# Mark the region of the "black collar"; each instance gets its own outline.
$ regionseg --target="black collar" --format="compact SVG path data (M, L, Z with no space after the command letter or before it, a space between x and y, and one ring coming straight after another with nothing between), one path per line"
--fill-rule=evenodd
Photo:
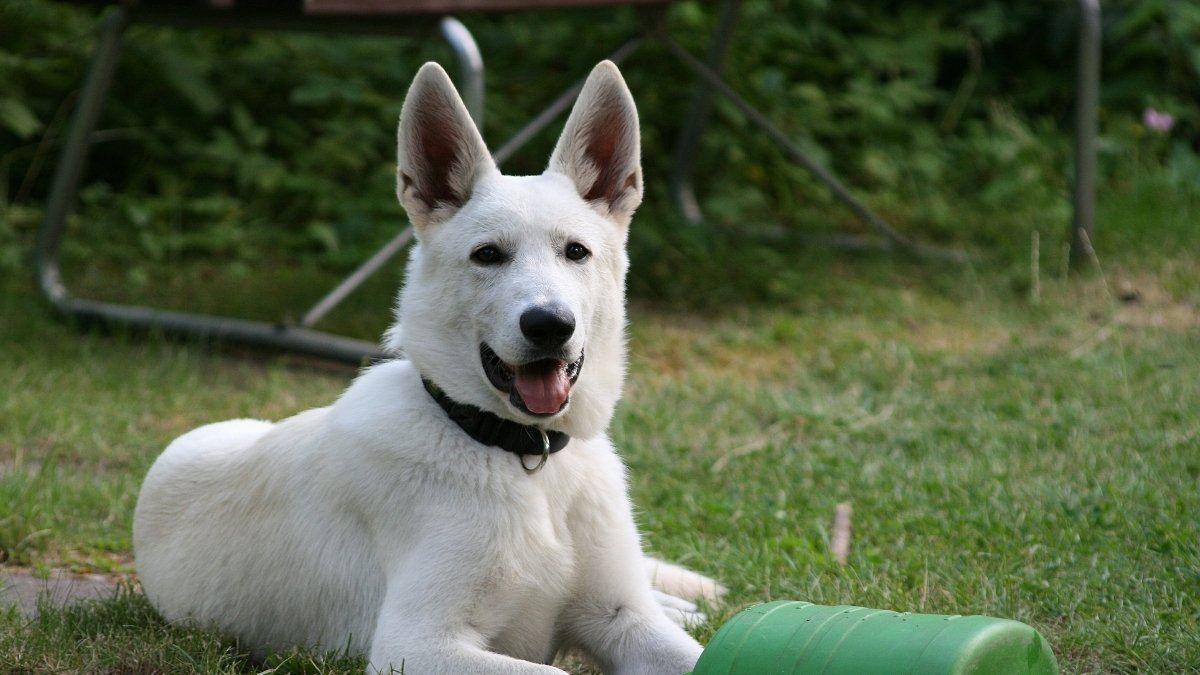
M454 401L438 387L427 379L421 378L424 388L454 422L470 437L481 444L500 448L521 458L523 468L531 473L541 468L547 456L563 449L571 438L565 433L551 430L546 432L537 427L523 425L470 405ZM533 469L525 466L524 456L542 456L542 460Z

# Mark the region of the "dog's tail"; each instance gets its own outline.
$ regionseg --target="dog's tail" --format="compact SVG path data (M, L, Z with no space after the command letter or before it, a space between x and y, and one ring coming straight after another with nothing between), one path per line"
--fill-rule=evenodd
M704 601L711 605L716 605L727 589L713 579L674 564L650 557L645 557L644 563L654 589L663 593L692 602Z

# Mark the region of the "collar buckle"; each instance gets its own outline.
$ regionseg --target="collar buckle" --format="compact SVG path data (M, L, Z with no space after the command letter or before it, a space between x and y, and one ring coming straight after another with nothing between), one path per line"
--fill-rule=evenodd
M538 428L538 432L540 433L543 447L538 463L532 468L528 467L525 462L525 454L518 455L522 469L529 475L533 475L543 468L547 462L550 451L550 440L548 435L545 430Z

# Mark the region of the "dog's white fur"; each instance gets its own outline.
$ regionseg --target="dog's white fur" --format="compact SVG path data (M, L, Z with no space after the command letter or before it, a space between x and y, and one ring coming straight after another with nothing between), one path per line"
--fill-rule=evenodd
M628 500L625 468L605 434L623 380L625 243L629 222L642 194L637 117L632 98L615 65L604 61L591 73L544 174L531 177L501 176L444 70L432 63L420 69L404 105L399 130L398 194L416 229L417 238L388 345L406 356L366 370L334 404L278 422L235 420L202 427L175 439L151 468L139 497L133 529L137 564L145 594L168 620L222 628L256 651L300 645L367 655L373 670L403 669L407 673L558 673L549 663L561 648L580 647L612 673L685 673L693 667L702 648L666 615L664 608L695 609L652 588L683 598L716 597L721 587L696 573L644 557ZM587 357L566 409L549 418L533 418L489 384L480 362L479 344L486 341L506 363L523 363L529 351L517 324L524 307L551 300L571 308L578 325L565 349ZM538 472L528 476L514 455L476 443L454 424L421 387L424 375L454 398L515 420L569 433L573 440ZM512 257L503 265L477 266L468 257L482 243L500 244ZM593 253L584 262L566 259L566 243L581 242Z

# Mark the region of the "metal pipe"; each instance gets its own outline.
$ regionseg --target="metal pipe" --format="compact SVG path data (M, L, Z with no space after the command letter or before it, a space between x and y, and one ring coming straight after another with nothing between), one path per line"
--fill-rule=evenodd
M462 97L469 113L479 131L483 134L484 104L484 68L482 55L477 44L469 30L457 19L448 15L440 20L441 33L454 52L459 64Z
M98 122L117 65L123 33L128 23L128 9L122 4L110 8L102 19L98 45L85 81L55 173L42 226L38 232L34 254L34 263L37 284L46 298L56 305L70 296L62 281L57 256L68 214L74 205L90 147L89 140Z
M1101 43L1101 21L1099 0L1079 0L1080 16L1078 45L1075 135L1075 176L1073 200L1074 213L1069 236L1069 260L1072 268L1078 269L1084 265L1091 256L1091 242L1095 240L1095 204L1097 165L1098 104L1100 83Z
M703 130L706 126L711 113L711 90L702 82L697 82L684 122L677 140L672 172L670 177L669 188L675 205L690 223L698 224L704 219L691 180L691 169ZM727 0L722 5L712 36L708 53L705 60L711 70L718 75L722 73L740 13L742 0Z
M147 307L73 298L68 298L64 303L64 309L78 319L106 324L114 324L141 330L158 331L171 336L205 339L217 339L323 357L357 365L390 357L378 345L370 342L284 324L194 313L163 310Z
M303 316L300 325L304 327L312 327L400 251L414 236L413 229L410 224L377 251L318 302Z

